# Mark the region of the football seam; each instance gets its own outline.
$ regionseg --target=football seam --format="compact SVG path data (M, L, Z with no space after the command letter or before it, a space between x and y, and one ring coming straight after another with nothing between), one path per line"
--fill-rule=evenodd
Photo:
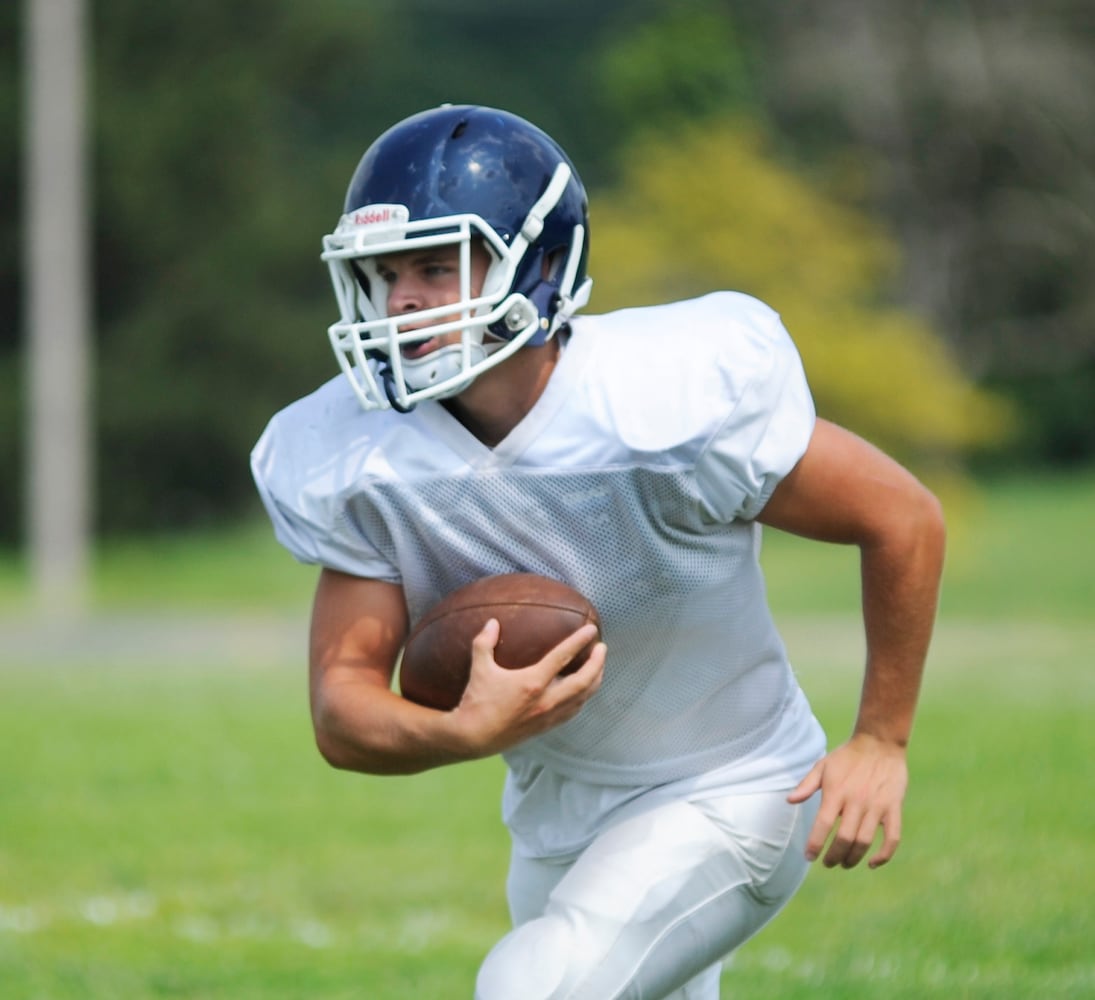
M433 618L424 618L415 627L413 631L417 631L453 615L476 610L483 610L498 607L521 607L538 608L546 610L567 612L573 614L580 615L590 621L597 620L587 609L576 609L567 605L549 604L532 601L500 601L471 605L446 611Z

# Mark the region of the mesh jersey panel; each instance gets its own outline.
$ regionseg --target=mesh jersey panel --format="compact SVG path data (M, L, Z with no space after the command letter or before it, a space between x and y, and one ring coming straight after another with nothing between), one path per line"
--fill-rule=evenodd
M725 763L751 750L767 736L792 688L783 649L767 610L756 550L759 531L751 523L706 524L689 473L625 467L577 472L507 469L472 475L376 485L349 501L343 516L401 570L412 621L419 617L443 594L483 575L528 570L566 580L590 598L600 613L609 653L603 687L576 719L523 747L550 760L557 769L607 783L658 783Z

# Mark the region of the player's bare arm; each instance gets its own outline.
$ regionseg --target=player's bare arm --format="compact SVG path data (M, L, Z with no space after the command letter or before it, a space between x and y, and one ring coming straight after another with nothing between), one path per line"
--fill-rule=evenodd
M356 577L327 569L321 571L313 607L310 640L310 699L317 744L325 759L335 767L377 774L406 774L494 754L571 718L599 686L605 651L600 644L580 671L565 677L557 676L575 654L587 645L595 631L592 625L579 630L527 670L501 669L492 659L498 628L490 625L474 640L471 677L462 702L452 712L439 712L407 701L390 689L396 662L409 626L402 589L393 584Z
M880 827L884 840L869 862L873 868L892 858L901 837L901 810L907 784L906 748L911 733L923 669L934 624L945 543L944 521L939 503L907 470L855 435L823 420L818 422L806 454L776 490L759 518L764 524L817 540L856 545L861 551L862 599L868 661L857 719L850 739L819 762L793 793L790 801L803 801L820 788L823 802L806 850L811 859L820 856L826 841L833 836L822 862L828 866L854 867L867 855Z

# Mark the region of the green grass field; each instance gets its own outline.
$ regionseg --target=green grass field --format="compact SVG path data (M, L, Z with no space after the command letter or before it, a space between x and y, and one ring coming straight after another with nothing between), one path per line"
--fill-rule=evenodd
M97 558L94 628L23 624L26 585L18 561L0 559L0 995L38 1000L81 998L468 998L478 961L507 925L502 888L508 846L497 816L501 766L493 760L411 778L381 779L333 773L311 748L301 653L312 571L294 566L259 529L221 538L187 538L110 547ZM1095 575L1088 522L1095 498L1095 474L996 485L954 507L944 603L914 740L905 842L893 864L877 872L817 870L778 920L741 951L725 974L724 995L739 998L1095 998L1095 821L1090 772L1095 750ZM765 542L772 597L804 685L834 741L846 733L854 710L862 645L855 626L854 554L772 535Z

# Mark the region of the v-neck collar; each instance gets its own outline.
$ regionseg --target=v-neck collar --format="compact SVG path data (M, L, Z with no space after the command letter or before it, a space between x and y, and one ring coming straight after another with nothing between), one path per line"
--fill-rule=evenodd
M474 435L439 402L432 400L420 405L419 413L423 422L442 444L458 455L473 469L505 467L516 463L556 415L573 387L575 373L583 366L591 339L571 335L562 346L557 362L543 391L531 409L500 443L493 448L487 446Z

